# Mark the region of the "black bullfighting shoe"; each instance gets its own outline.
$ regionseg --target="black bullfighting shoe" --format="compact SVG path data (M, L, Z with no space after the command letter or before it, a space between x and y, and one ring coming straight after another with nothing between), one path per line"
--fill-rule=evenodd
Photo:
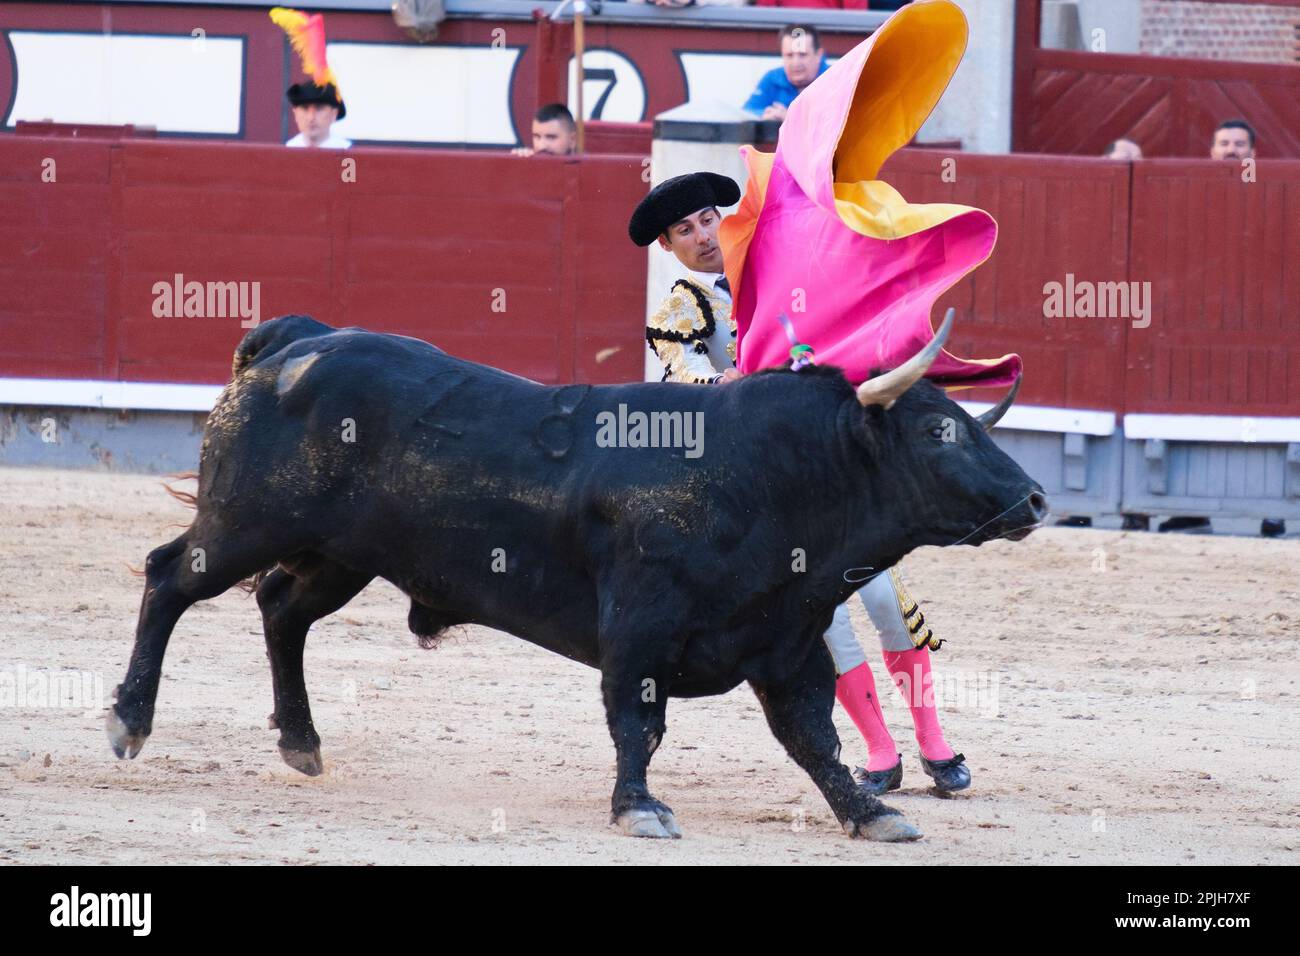
M853 774L855 779L862 790L872 795L878 795L901 788L902 768L901 753L897 763L891 768L883 770L869 771L861 767L855 768Z
M946 760L930 761L920 754L923 771L935 780L935 788L941 792L953 792L965 789L971 785L971 773L964 763L964 755L958 754Z

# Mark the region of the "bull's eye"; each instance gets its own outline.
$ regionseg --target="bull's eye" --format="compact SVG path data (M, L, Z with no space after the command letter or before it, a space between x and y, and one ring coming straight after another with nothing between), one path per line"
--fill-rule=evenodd
M943 440L945 436L945 428L942 426L935 426L930 429L929 433L931 437L937 440Z

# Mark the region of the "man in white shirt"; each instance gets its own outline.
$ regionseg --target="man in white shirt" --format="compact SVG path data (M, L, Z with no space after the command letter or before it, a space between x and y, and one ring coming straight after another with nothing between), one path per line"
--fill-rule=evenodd
M290 147L346 149L352 145L351 141L333 134L331 130L332 124L346 116L346 107L332 83L320 87L311 81L292 85L286 92L299 132L284 144Z

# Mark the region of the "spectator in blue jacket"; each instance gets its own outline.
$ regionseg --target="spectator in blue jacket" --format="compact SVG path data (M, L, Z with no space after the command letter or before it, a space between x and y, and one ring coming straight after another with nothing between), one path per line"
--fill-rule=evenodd
M765 119L784 120L788 107L799 93L828 68L819 34L816 28L810 25L789 25L782 28L780 35L780 46L782 65L764 74L755 90L744 105L744 109Z

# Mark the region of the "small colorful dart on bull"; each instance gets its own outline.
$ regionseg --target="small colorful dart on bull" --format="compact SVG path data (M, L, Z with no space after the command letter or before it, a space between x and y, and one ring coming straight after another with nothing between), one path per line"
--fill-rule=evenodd
M782 311L778 317L784 328L791 345L790 353L791 361L791 369L797 371L807 366L815 363L815 352L810 345L798 342L791 319Z

